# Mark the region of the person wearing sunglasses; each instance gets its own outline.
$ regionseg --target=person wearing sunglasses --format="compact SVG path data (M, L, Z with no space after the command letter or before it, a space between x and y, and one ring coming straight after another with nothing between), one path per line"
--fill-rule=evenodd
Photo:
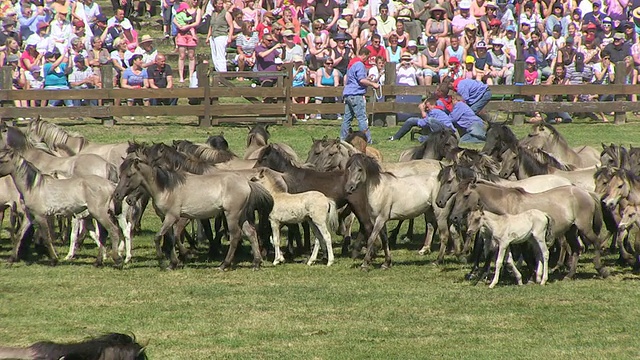
M286 45L275 43L273 34L268 33L263 36L262 41L255 49L256 57L256 63L257 71L277 71L276 58L280 58L282 50ZM260 80L263 86L273 86L273 85L277 79L273 78L261 77Z

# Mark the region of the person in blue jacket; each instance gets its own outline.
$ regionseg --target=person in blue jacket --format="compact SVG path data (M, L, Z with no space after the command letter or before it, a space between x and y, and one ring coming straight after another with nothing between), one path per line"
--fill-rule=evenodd
M452 109L452 104L450 98L448 95L448 87L440 84L432 95L428 96L426 100L419 104L419 108L421 112L421 117L412 117L404 121L400 129L392 136L387 139L390 141L400 140L404 135L410 131L412 127L417 126L426 127L418 124L421 120L426 121L428 109L426 108L427 102L431 97L435 97L436 101L434 109L437 110L443 110L447 115ZM443 118L442 114L439 112L433 112L437 115L433 116ZM422 122L423 124L428 125L426 122ZM429 130L434 131L433 129L429 128Z
M462 96L456 93L452 95L453 105L453 109L449 116L451 121L457 129L460 135L460 142L475 143L480 143L486 141L486 132L483 120L478 116L475 113L470 106L466 104Z
M482 110L488 103L491 99L492 95L488 85L480 81L460 78L454 81L451 77L447 77L441 82L449 84L449 88L461 95L464 101L473 111L477 116L483 117Z

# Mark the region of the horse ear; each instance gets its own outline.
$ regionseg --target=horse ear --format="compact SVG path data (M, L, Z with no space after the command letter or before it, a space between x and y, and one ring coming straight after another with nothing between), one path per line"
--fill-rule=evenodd
M252 130L252 126L248 125L246 125L247 129Z
M224 131L221 131L220 134L221 137L225 136L224 135Z
M603 150L607 148L607 147L608 146L603 143L601 143Z

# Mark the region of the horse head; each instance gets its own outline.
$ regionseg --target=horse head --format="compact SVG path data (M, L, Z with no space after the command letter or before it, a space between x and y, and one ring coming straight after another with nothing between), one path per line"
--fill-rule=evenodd
M328 136L326 135L321 139L314 139L312 136L312 144L307 157L306 163L315 164L318 157L322 152L328 144Z
M613 209L622 199L626 199L640 182L640 180L630 171L623 169L615 169L610 180L608 182L602 200L605 205L611 209Z
M224 133L222 132L218 135L211 136L207 139L206 144L209 146L214 149L221 150L229 151L229 145L227 141L224 137Z
M476 176L475 172L470 168L454 164L453 165L443 166L440 171L437 178L440 184L440 185L436 199L436 205L442 208L444 208L449 199L456 193L461 182L475 180Z
M475 208L471 210L467 216L467 236L472 237L479 231L480 231L483 224L482 222L484 214L484 210L482 205L478 204Z
M140 159L135 157L124 159L120 167L120 176L119 181L114 192L114 200L120 202L127 196L136 190L141 187L144 179L141 173L144 162Z
M451 210L450 217L451 221L460 224L463 220L469 211L477 207L480 203L480 198L475 181L471 180L462 181L459 186L454 199L455 203L453 209Z
M351 156L346 165L346 172L347 180L344 186L345 191L350 194L356 191L359 185L363 184L374 187L378 185L380 181L381 169L378 163L373 159L363 154L359 153Z
M262 146L267 145L270 138L270 134L268 130L269 124L265 125L261 124L255 124L250 130L248 134L247 141L247 147L254 145L257 146Z
M482 152L490 155L499 160L502 153L507 149L518 144L518 139L510 128L504 123L489 123L489 126L487 130L487 138L484 146Z
M508 179L513 173L517 171L519 164L519 150L518 152L519 147L510 148L501 154L502 161L498 176L504 179Z

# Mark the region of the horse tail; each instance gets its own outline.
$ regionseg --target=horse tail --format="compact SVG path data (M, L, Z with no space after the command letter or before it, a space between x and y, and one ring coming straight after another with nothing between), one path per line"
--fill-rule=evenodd
M274 206L274 200L271 194L260 184L253 182L247 182L251 190L248 201L245 207L245 219L255 223L255 218L254 213L257 211L261 223L268 223L268 218Z
M597 235L601 235L601 231L604 223L603 214L604 209L606 209L606 206L602 206L602 202L598 195L590 191L589 194L594 201L595 205L592 228Z
M106 170L107 178L110 181L117 184L119 181L119 176L118 171L119 169L114 165L108 162L107 162L106 166Z
M545 213L545 215L547 219L547 223L545 231L545 241L548 247L554 246L553 245L555 241L555 237L553 235L553 229L555 222L549 215Z
M327 223L328 226L330 231L334 232L337 230L339 225L338 220L338 216L337 207L335 201L328 199L327 200L329 205Z

